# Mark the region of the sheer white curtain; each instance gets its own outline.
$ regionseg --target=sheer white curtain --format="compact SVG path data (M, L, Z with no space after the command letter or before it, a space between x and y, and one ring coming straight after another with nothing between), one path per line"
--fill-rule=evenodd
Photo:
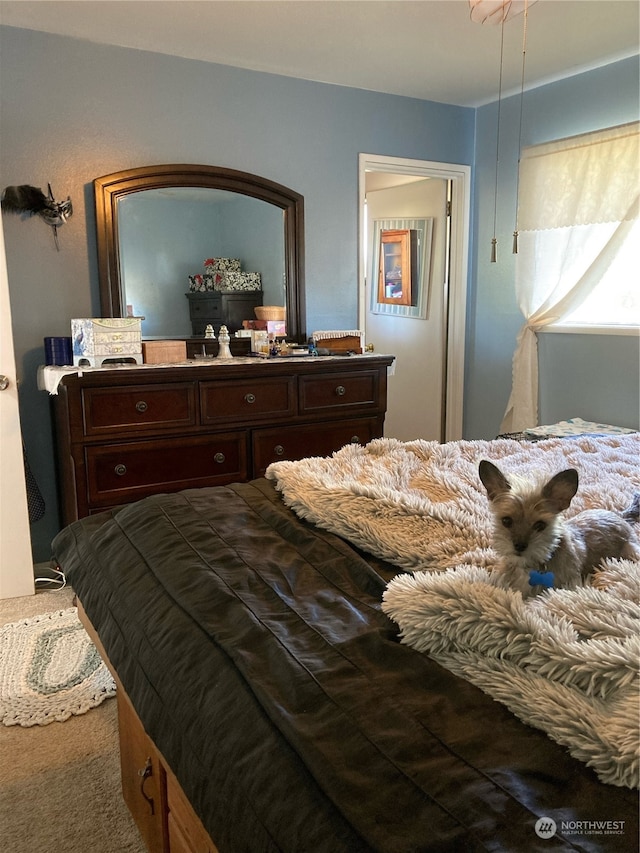
M574 311L601 280L630 236L640 212L640 122L526 149L521 153L518 212L520 237L516 268L516 294L525 322L519 333L513 361L512 389L500 432L516 432L538 424L538 373L537 332L550 324L559 322Z

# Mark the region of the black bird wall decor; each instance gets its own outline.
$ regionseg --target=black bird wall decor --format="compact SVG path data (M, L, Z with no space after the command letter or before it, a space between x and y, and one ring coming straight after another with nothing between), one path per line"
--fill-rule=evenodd
M46 224L53 228L55 244L59 252L59 245L57 229L69 219L73 212L72 202L69 196L63 203L55 201L50 183L48 186L48 196L41 189L29 185L9 186L3 191L0 203L2 210L10 213L23 214L28 217L35 215L40 216Z

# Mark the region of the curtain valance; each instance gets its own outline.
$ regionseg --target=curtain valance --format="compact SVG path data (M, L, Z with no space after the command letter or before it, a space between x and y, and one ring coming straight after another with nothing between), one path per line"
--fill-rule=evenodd
M640 215L638 200L638 186L640 179L640 121L524 149L521 156L519 182L518 227L520 231L542 230L609 222L619 222L636 218Z

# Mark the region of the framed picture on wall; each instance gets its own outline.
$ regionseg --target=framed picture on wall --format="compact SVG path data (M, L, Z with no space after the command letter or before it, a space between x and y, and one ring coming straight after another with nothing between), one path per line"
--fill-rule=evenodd
M378 284L378 302L382 304L414 305L416 296L417 258L417 231L413 229L395 229L380 231L380 252Z
M431 266L431 250L433 230L433 218L374 219L371 224L371 249L367 280L371 282L369 309L372 313L426 319L428 314Z

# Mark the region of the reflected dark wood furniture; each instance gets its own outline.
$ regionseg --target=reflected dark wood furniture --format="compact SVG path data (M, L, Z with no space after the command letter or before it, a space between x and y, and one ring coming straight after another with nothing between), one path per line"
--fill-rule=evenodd
M187 359L192 359L199 358L206 355L208 357L217 357L219 350L219 343L218 338L208 339L201 335L196 337L186 338L186 353ZM231 353L235 357L242 357L249 356L251 347L251 342L250 338L238 338L231 336L229 344Z
M203 336L207 325L211 324L217 336L222 324L226 325L228 330L232 334L242 328L243 320L251 320L255 319L254 308L263 304L263 291L232 292L207 291L203 292L191 292L186 294L189 304L189 313L194 336Z
M390 356L364 356L335 358L217 361L171 367L126 367L64 375L56 395L51 397L54 413L63 524L153 494L203 486L221 485L261 477L271 462L328 455L348 443L365 443L383 435L387 390L387 370L394 358Z

